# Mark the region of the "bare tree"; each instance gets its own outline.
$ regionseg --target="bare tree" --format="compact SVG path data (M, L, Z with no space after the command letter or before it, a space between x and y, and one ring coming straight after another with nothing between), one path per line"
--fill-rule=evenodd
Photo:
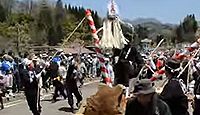
M12 11L12 9L16 1L17 0L0 0L0 2L6 11L7 16L11 16L10 15Z

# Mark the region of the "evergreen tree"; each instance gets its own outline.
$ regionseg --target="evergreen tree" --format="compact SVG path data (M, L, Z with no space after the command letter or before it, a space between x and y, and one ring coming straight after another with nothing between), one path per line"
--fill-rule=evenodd
M48 34L47 38L48 40L48 45L53 46L57 45L56 33L53 27L51 27L50 29L49 27Z
M39 14L37 21L37 31L39 31L39 33L37 34L43 35L42 39L44 37L46 37L46 38L48 42L48 44L52 44L52 42L55 38L54 35L55 37L55 32L53 27L52 29L53 25L53 19L52 12L51 8L46 1L43 1L40 7Z
M49 28L52 27L53 22L52 17L52 12L50 8L46 2L43 2L43 3L40 8L39 14L39 18L37 22L38 22L38 25L39 29L43 30L44 29L48 31Z
M64 12L62 0L58 0L56 4L55 13L55 23L59 23L58 24L62 23L62 22L64 18L64 14L65 16Z
M0 22L2 22L6 20L6 16L5 11L1 4L0 5Z
M55 13L55 18L54 19L55 23L54 21L55 26L54 24L55 28L53 29L55 29L55 33L56 33L54 37L55 37L54 45L55 44L60 43L64 37L63 34L63 30L61 26L63 22L65 15L63 5L62 0L58 0L56 4Z
M72 8L70 4L69 4L68 9L71 13Z
M93 17L94 17L94 21L97 28L100 28L101 27L100 18L98 15L97 11L95 11Z
M196 22L195 16L193 13L192 15L188 15L184 18L183 23L182 22L178 28L177 27L177 32L176 32L177 34L178 40L179 42L181 38L181 41L184 41L191 42L195 40L195 33L198 27L197 20Z
M183 23L182 23L184 31L184 33L192 33L190 32L195 33L197 29L197 22L195 18L194 14L192 15L187 15L184 19Z
M176 41L178 42L182 42L183 40L183 28L181 24L176 28L176 39L177 37Z
M0 0L0 3L4 8L7 19L11 14L12 12L11 13L12 9L13 5L14 7L15 0Z
M63 29L61 25L58 25L56 29L56 38L57 38L55 42L56 44L62 42L62 41L64 37Z

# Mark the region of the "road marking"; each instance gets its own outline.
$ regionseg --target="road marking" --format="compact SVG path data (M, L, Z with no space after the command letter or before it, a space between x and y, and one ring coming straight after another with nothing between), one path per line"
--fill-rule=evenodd
M88 85L93 83L100 82L100 80L94 80L96 81L92 81L85 83L84 82L84 86Z
M10 102L4 104L4 108L9 108L13 106L19 105L19 104L23 103L23 100L19 99L21 100L18 100ZM94 80L96 81L91 81L86 83L85 82L83 86L85 86L93 83L100 82L100 80ZM47 94L42 96L43 98L44 99L50 96L52 96L51 92L50 94ZM26 101L26 100L25 99L25 101Z
M5 104L4 103L4 108L7 108L18 105L24 102L21 100L17 100L15 101L9 102Z

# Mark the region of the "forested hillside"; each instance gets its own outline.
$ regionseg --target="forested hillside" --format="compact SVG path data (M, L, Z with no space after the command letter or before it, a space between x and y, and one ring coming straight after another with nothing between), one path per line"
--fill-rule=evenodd
M21 49L27 47L38 45L50 45L52 46L61 44L65 38L67 38L72 31L85 16L85 11L84 7L71 6L70 4L66 5L61 0L57 0L55 4L48 0L39 0L41 1L35 0L1 0L0 3L0 43L1 41L0 47L3 48L12 48L10 47ZM90 29L86 21L84 21L80 28L76 31L72 37L70 38L68 43L72 42L76 40L82 42L83 40L85 44L90 44L92 41L90 33ZM100 22L101 20L96 11L91 11L96 24L97 28L100 27Z

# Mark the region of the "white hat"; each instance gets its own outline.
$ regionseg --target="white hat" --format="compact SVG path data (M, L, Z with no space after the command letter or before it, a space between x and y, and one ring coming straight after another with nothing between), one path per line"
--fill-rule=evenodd
M111 59L107 58L104 58L105 61L109 61Z
M32 60L37 61L41 60L36 56L34 56Z
M49 56L45 53L40 55L42 57L47 57Z
M63 52L63 49L60 48L56 50L59 52Z
M199 70L200 68L200 62L198 62L197 64L196 62L196 66Z
M30 59L26 60L24 61L26 62L24 62L26 66L31 64L32 62L32 60L28 60Z

